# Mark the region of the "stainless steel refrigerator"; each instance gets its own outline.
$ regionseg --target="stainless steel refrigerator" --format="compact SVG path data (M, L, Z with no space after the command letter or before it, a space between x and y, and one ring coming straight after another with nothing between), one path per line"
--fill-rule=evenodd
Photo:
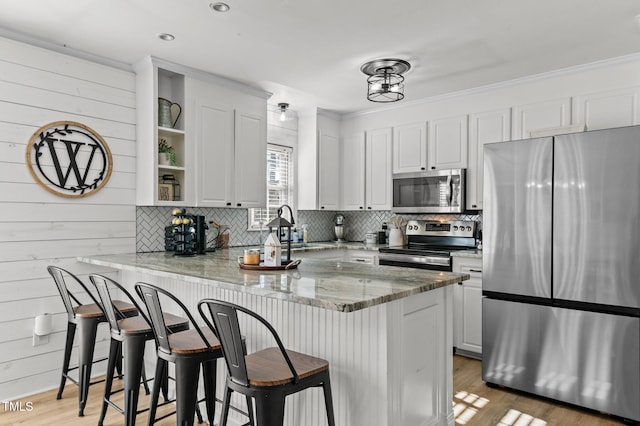
M487 382L529 392L634 420L640 420L640 126L628 127L484 145L483 274L483 346L482 377Z

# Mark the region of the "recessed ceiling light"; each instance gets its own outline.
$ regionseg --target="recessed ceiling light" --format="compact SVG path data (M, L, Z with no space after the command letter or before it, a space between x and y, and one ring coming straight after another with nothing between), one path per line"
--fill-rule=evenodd
M173 41L175 38L175 36L171 34L167 33L160 33L162 34L158 34L158 38L165 41Z
M210 3L210 8L215 11L218 12L222 13L227 12L230 10L230 6L228 4L221 2L216 2L214 3Z

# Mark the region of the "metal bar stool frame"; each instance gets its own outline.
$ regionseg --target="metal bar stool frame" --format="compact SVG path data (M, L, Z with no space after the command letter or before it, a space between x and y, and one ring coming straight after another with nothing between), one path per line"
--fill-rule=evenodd
M139 394L141 379L147 396L150 392L144 366L144 350L147 341L154 340L154 334L148 317L132 295L121 285L111 278L97 274L92 274L88 277L97 290L105 315L109 322L111 334L111 340L104 395L102 407L98 425L102 426L109 405L125 416L125 426L134 426L138 414L148 411L149 407L138 411ZM126 318L120 310L113 305L109 289L110 285L120 290L138 310L139 317ZM124 361L124 388L112 392L113 372L117 362L122 354ZM188 320L167 314L168 327L173 332L185 331L189 328ZM124 392L124 409L120 407L111 400L111 396L120 392ZM168 401L167 392L168 384L167 377L163 377L161 383L165 401Z
M211 330L203 330L198 325L188 309L179 299L169 292L156 286L138 281L135 286L136 293L145 304L156 341L158 358L153 386L149 412L149 426L173 414L177 416L176 425L185 426L192 426L197 404L204 401L210 424L214 422L215 410L215 401L217 360L223 356L219 343ZM171 337L180 337L180 333L173 333L166 326L159 294L161 294L173 302L184 312L200 341L201 345L196 349L188 353L176 352L171 345ZM155 419L157 408L168 403L158 404L161 378L165 375L168 369L168 363L173 363L175 367L176 379L176 411ZM205 397L201 400L197 400L197 392L200 369L202 364ZM205 331L209 333L209 337L205 336Z
M233 303L210 299L203 299L198 304L198 309L206 324L217 333L228 370L220 426L226 426L231 393L234 391L255 399L256 409L256 418L258 426L274 426L283 425L284 419L285 397L311 387L322 387L325 400L325 407L329 426L335 426L328 361L285 349L278 334L271 324L255 312ZM268 348L246 355L246 350L241 344L241 334L238 319L238 311L254 318L266 327L277 344L277 348ZM263 365L285 364L290 375L285 374L273 382L253 380L248 371L248 364L255 368L254 360ZM298 373L303 368L296 368L295 364L301 365L311 363L313 368L304 368L304 372ZM205 305L214 324L202 309Z
M98 324L107 321L99 302L84 283L74 274L62 268L51 265L46 268L55 281L67 313L67 331L64 356L60 383L56 399L61 400L67 378L79 387L78 397L79 403L78 416L84 416L84 411L87 401L90 386L105 381L101 380L91 382L91 371L93 363L107 360L107 358L101 358L93 361ZM70 278L84 290L93 303L84 304L69 290L65 280L65 276ZM125 316L137 315L136 307L119 300L113 302ZM73 344L76 333L76 327L79 333L78 350L78 366L69 368ZM78 380L70 376L69 372L78 369ZM121 370L120 362L117 366L119 374Z

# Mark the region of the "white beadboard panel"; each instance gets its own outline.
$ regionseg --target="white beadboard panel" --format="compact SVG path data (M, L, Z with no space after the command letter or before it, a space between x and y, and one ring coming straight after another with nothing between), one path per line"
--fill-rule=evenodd
M22 203L27 203L31 201L37 202L54 203L59 202L61 198L45 190L36 183L14 183L0 182L0 192L3 202ZM113 188L108 184L98 192L86 197L66 200L70 207L79 204L90 204L94 205L107 204L122 204L129 205L135 203L135 189Z
M81 81L89 81L118 90L125 90L135 92L135 80L131 72L125 71L74 57L69 56L28 44L0 37L0 50L4 61L18 64L38 69L44 69L50 72L74 78Z
M0 170L0 182L7 182L28 184L36 182L30 174L27 167L24 163L24 152L23 155L23 163L12 163L6 162ZM113 171L106 186L112 189L124 189L135 190L135 171ZM51 166L42 168L47 172L48 176L55 176L55 169ZM119 163L120 158L113 156L113 163ZM129 164L129 161L124 162Z
M30 125L35 126L34 131L46 124L51 122L63 120L79 122L91 128L101 135L106 140L112 137L122 139L135 140L135 126L133 118L125 123L110 120L106 117L101 117L90 111L85 114L79 114L68 112L64 109L64 105L60 105L55 109L45 109L22 104L3 102L0 97L0 117L4 122L25 125ZM129 113L135 113L134 109Z
M9 83L18 82L22 85L40 89L57 91L80 98L97 100L104 103L124 106L130 108L135 108L135 91L115 87L111 87L89 81L77 79L71 76L58 73L52 72L47 68L42 69L15 63L0 59L0 81L9 82Z
M136 224L134 220L130 221L122 221L100 222L91 221L91 217L85 220L76 222L57 221L45 222L31 222L27 229L20 227L16 227L15 223L0 223L0 235L3 235L3 241L7 242L12 241L32 241L55 240L64 240L73 238L92 239L117 238L125 238L135 234L135 230Z
M0 206L0 346L0 396L3 400L56 387L58 383L66 330L66 314L55 284L45 268L50 264L70 270L88 284L88 273L105 273L116 279L117 275L107 269L79 263L75 260L78 255L92 253L134 252L136 247L135 172L136 138L135 75L131 72L116 69L22 43L0 38ZM113 156L113 171L109 183L101 191L83 198L63 198L50 193L32 179L25 164L25 154L29 140L39 127L51 122L63 120L76 121L90 127L105 139ZM47 344L32 347L34 317L46 312L53 315L53 331ZM100 341L96 349L96 357L104 357L107 352L108 327L104 324L100 329ZM74 352L72 362L77 364L77 356ZM93 372L105 371L103 365Z
M399 396L403 380L397 380L391 390L389 365L397 362L401 371L403 353L418 365L429 368L424 374L432 375L437 387L427 407L410 407L409 411L439 410L447 413L451 411L442 395L436 396L435 392L446 392L442 380L448 376L443 367L445 354L449 354L444 333L446 322L444 301L446 290L430 292L417 302L428 305L420 311L418 322L427 319L431 324L424 334L414 320L408 330L409 336L396 336L397 330L407 322L405 318L415 311L402 309L404 305L397 301L350 313L337 312L244 293L218 288L214 285L202 284L152 276L130 271L122 271L122 283L131 290L137 281L153 283L178 296L198 319L197 304L204 297L229 301L241 305L258 313L273 325L287 348L329 360L336 424L353 426L376 425L400 425L394 416L401 408L391 409L390 399L395 398L397 405L401 403ZM285 425L325 426L326 422L324 399L319 390L308 390L287 398L286 404ZM253 322L241 317L241 327L250 352L273 344L263 329ZM411 355L407 349L413 346L412 337L431 347L431 352L422 357L418 354ZM446 415L436 416L434 422L421 424L450 424ZM218 374L218 398L224 389L224 374ZM234 394L233 404L244 407L243 399ZM230 419L239 425L243 418L233 412ZM165 309L175 314L181 313L167 305ZM434 301L433 310L430 309L429 299ZM411 395L405 395L405 402L410 401ZM152 350L146 360L154 358ZM219 363L219 372L226 371ZM432 357L439 365L432 365ZM147 372L152 368L148 361ZM429 330L437 332L435 337Z

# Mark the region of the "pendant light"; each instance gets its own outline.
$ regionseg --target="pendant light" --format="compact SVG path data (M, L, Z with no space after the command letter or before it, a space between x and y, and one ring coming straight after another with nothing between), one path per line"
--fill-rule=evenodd
M367 99L373 102L394 102L404 99L404 79L403 74L411 68L409 62L399 59L378 59L366 63L361 66L361 71L368 76L367 80L368 86L367 95Z
M277 109L274 112L274 117L277 121L281 121L282 122L291 120L293 117L293 113L289 108L289 104L287 103L278 103Z

